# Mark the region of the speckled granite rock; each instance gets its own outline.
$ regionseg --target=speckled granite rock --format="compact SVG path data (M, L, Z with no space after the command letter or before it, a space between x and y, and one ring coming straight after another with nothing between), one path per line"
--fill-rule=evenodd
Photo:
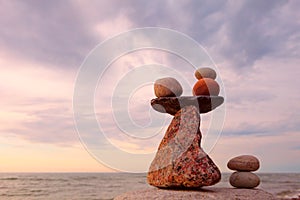
M207 189L193 190L165 190L156 188L152 188L144 190L128 192L119 196L114 199L117 200L139 200L143 199L152 200L166 200L170 199L175 200L197 200L201 199L210 200L265 200L275 200L274 196L271 194L259 189L247 189L225 188L213 188L211 187Z
M221 105L224 101L224 98L220 96L183 96L179 97L162 97L156 98L151 100L151 105L153 109L159 112L166 113L170 113L168 114L174 115L182 108L189 105L193 105L197 108L200 113L206 113L216 108Z
M176 113L171 123L168 128L164 137L160 144L156 156L152 162L148 174L147 179L149 184L161 188L199 188L199 187L212 185L218 182L221 178L221 174L218 168L206 153L202 149L200 145L201 143L201 133L199 129L200 123L200 116L196 107L194 106L186 106Z

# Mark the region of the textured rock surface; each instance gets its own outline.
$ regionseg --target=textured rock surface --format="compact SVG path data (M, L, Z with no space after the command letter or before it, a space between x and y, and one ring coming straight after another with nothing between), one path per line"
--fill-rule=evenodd
M258 176L256 174L249 172L235 172L230 176L230 180L229 180L231 185L238 188L252 188L256 187L260 184L260 180Z
M260 165L259 161L255 156L249 155L243 155L232 158L228 161L227 166L228 168L232 170L243 171L254 171L258 170Z
M152 188L146 190L134 191L123 194L115 198L115 200L138 200L142 199L153 200L170 200L168 199L177 200L198 200L202 199L209 200L275 200L275 198L270 194L262 190L256 189L247 189L225 188L214 188L210 187L204 189L191 191L187 190L167 190Z
M200 145L201 141L201 134L199 129L200 121L200 116L195 106L187 106L177 112L168 128L164 137L160 144L156 156L152 162L147 177L149 184L157 187L166 188L199 188L199 187L212 185L218 182L221 177L220 171L207 154L202 150Z
M214 70L210 68L198 68L195 72L195 76L197 79L208 78L215 79L217 75L215 71L216 70Z
M209 78L205 78L198 80L193 87L193 95L196 96L203 95L214 96L218 96L218 95L220 91L220 87L218 83L214 80Z
M206 113L216 108L221 105L224 101L224 98L220 96L182 96L180 97L162 97L154 99L151 100L151 105L156 111L164 113L168 113L172 115L174 115L182 108L189 105L193 105L197 108L200 113Z
M171 77L167 77L165 78L159 79L155 81L154 86L154 91L156 96L159 97L172 97L179 96L181 95L183 91L182 87L179 82L175 79Z

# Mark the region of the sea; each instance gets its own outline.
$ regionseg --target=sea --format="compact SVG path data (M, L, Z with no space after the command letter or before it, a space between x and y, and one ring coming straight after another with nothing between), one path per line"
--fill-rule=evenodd
M118 173L0 173L0 200L54 200L110 200L115 198L116 196L128 191L144 189L150 188L146 181L146 174ZM300 173L257 173L261 180L260 188L274 195L278 199L300 199ZM228 182L230 174L226 173L222 175L222 180L213 187L231 187Z

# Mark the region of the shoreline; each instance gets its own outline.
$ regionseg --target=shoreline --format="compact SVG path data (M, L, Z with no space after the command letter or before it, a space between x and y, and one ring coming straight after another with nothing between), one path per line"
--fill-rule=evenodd
M24 172L20 173L9 172L9 173L0 172L0 181L5 187L0 188L0 198L9 195L14 199L13 196L19 197L20 190L30 200L30 196L41 195L46 199L58 199L53 196L58 196L61 198L68 198L71 194L65 193L75 188L79 199L85 198L87 199L96 196L101 198L110 199L129 191L153 188L147 184L146 173L137 173L133 174L129 173L116 173L82 172L76 173L72 172L66 173L55 173L51 172L39 173ZM261 183L257 188L268 192L274 195L277 200L296 200L300 194L300 173L258 173L261 179ZM217 188L231 188L228 181L230 173L222 173L222 178L220 182L213 186L207 187L203 187L204 189ZM35 185L29 184L33 182L37 183Z

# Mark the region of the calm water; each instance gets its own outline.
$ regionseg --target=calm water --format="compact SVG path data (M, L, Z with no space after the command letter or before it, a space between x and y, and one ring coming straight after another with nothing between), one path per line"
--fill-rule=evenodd
M96 200L112 199L116 196L127 191L149 188L146 182L145 174L108 173L107 173L0 173L0 199L19 200L34 200L38 199L57 200L65 199ZM259 187L273 194L279 198L294 198L300 195L300 174L259 174L262 181L261 185ZM228 183L229 174L223 174L222 181L214 187L230 187Z

